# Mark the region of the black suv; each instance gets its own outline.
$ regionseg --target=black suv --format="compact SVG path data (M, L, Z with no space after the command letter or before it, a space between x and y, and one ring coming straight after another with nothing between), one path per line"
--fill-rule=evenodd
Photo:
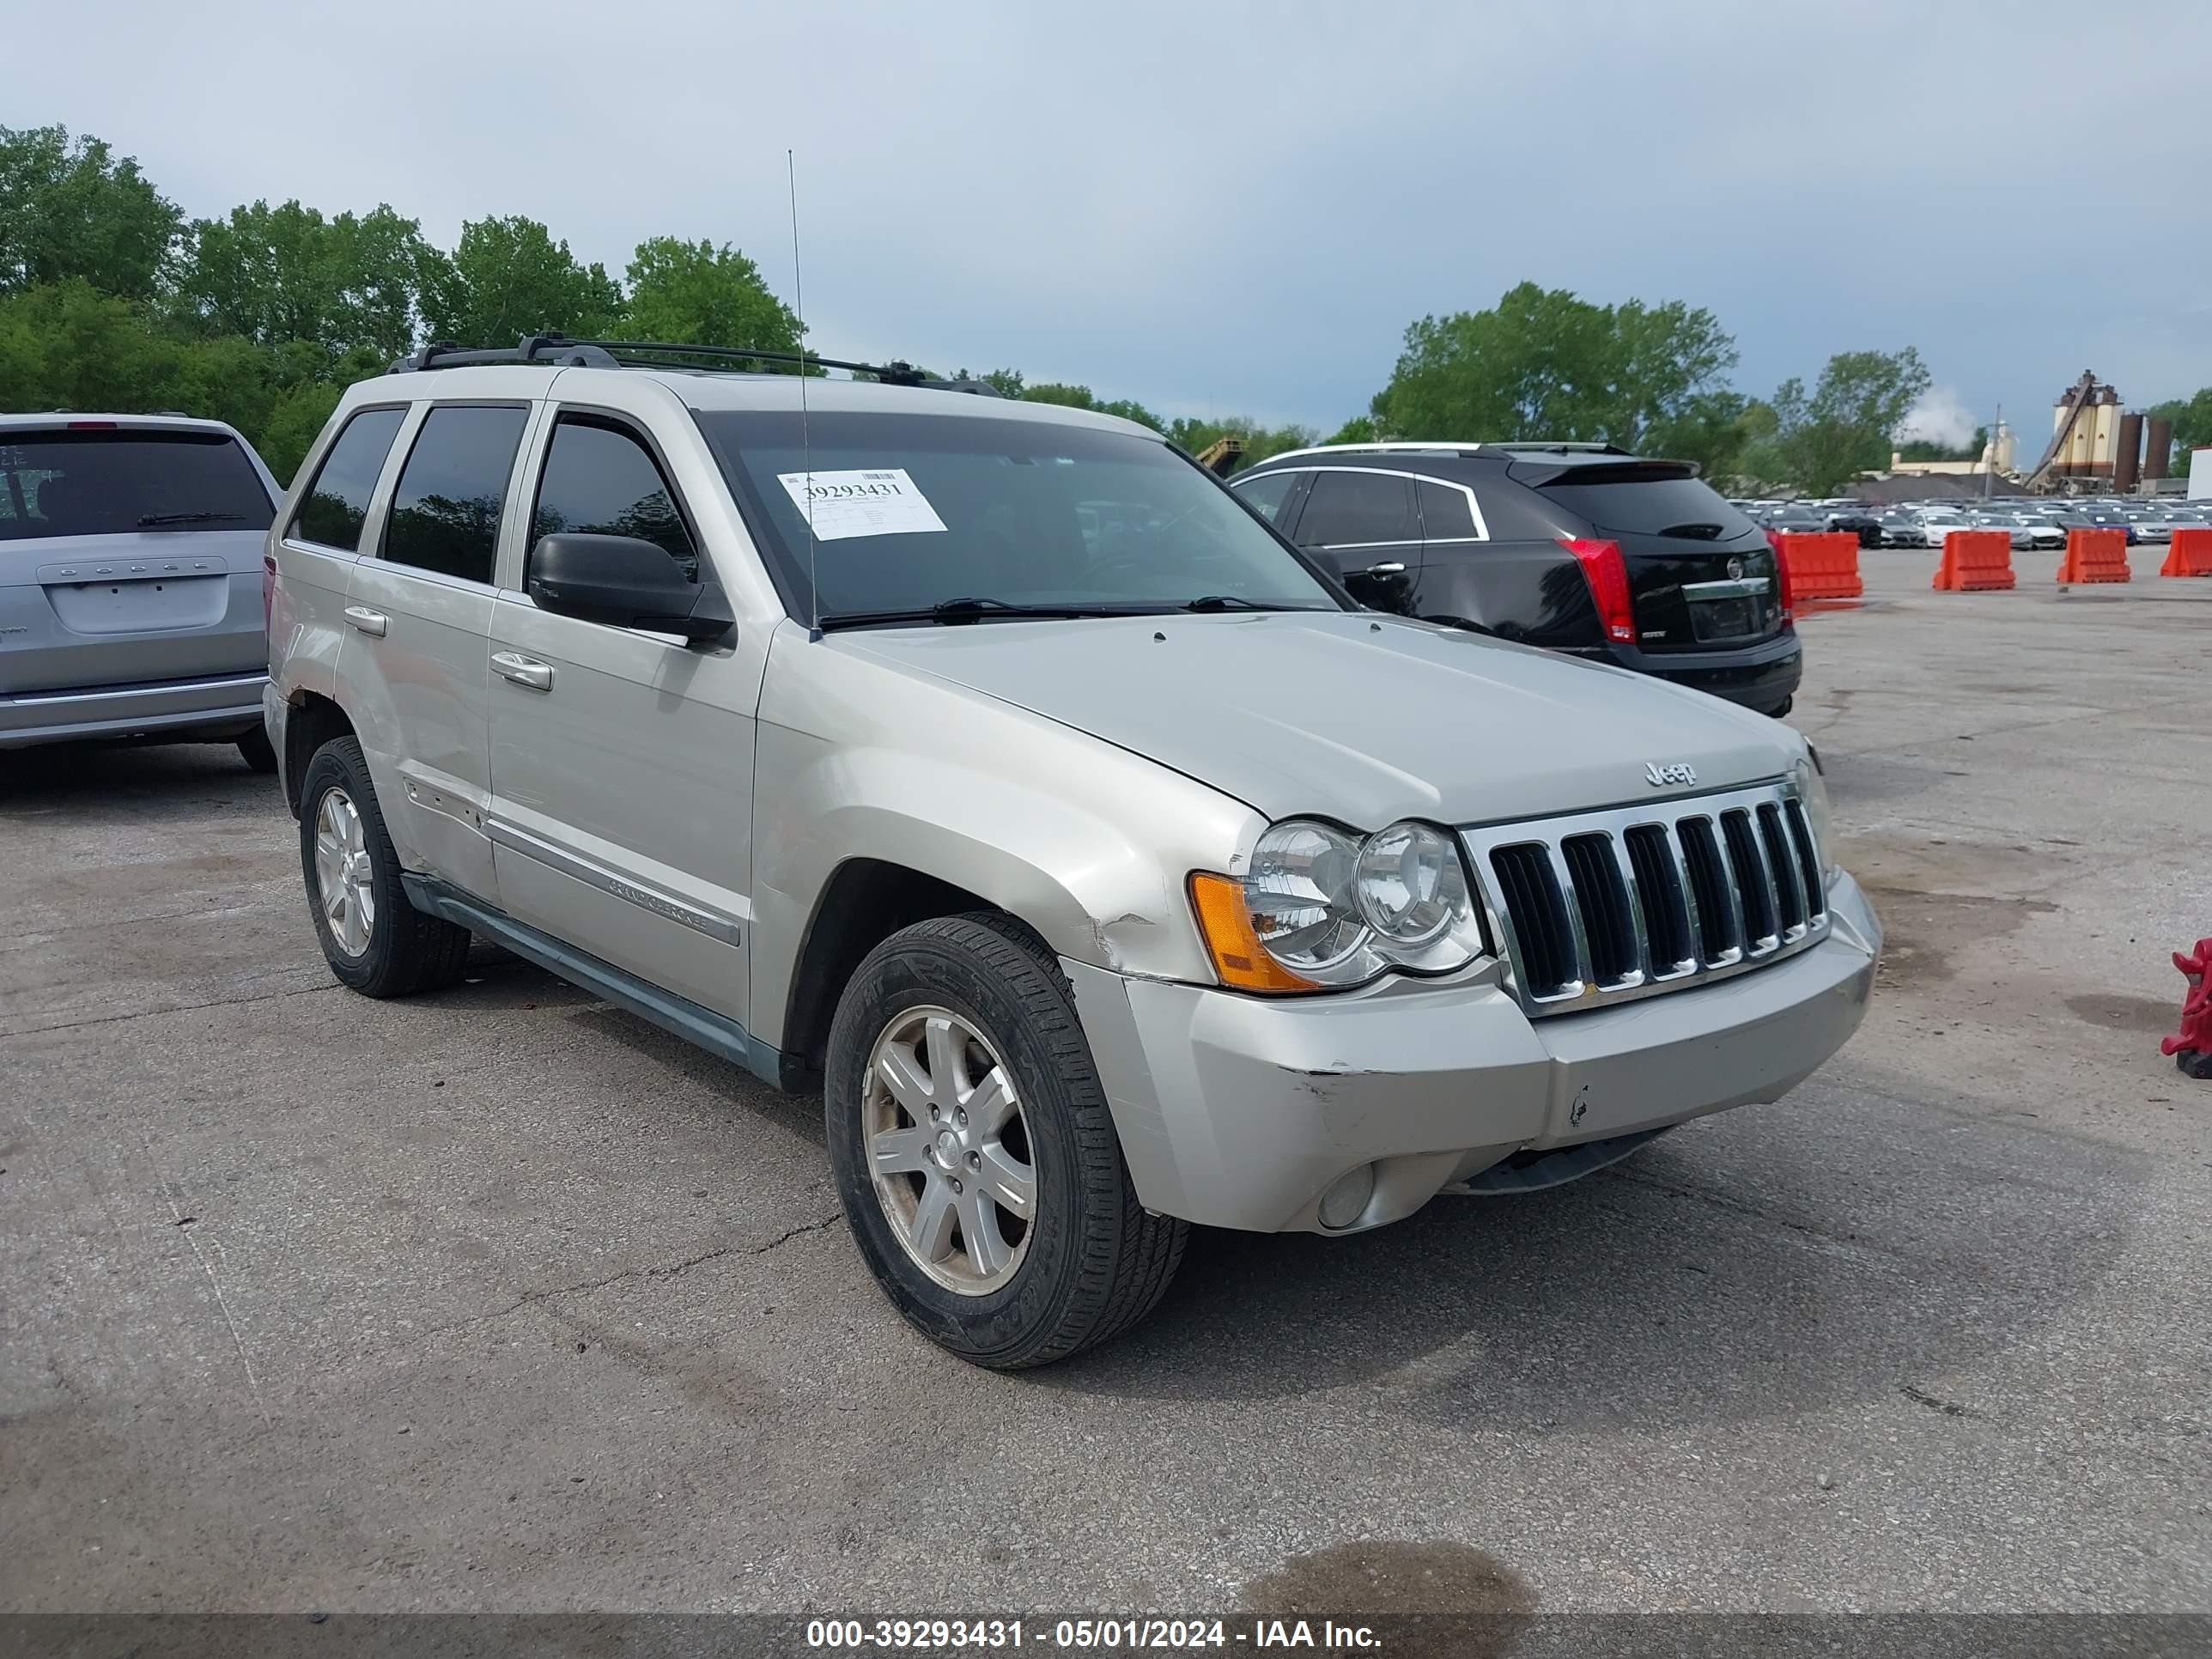
M1600 659L1702 690L1772 715L1787 712L1801 678L1802 650L1790 617L1786 574L1761 529L1698 478L1693 464L1634 457L1610 446L1528 443L1432 445L1334 446L1289 453L1255 465L1230 482L1246 501L1334 573L1363 605Z

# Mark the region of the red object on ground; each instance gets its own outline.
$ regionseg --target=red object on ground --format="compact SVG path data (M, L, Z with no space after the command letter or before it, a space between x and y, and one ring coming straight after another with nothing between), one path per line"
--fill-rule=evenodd
M2212 528L2179 528L2173 532L2166 559L2159 573L2163 576L2212 576Z
M2212 937L2198 939L2191 954L2174 953L2172 959L2188 981L2178 1034L2160 1039L2160 1053L2175 1056L2180 1070L2199 1080L2212 1080L2212 986L2208 986L2208 978L2212 978Z
M1936 589L1956 591L2007 590L2015 587L2015 576L2011 563L2010 534L2002 530L1951 531L1945 536L1941 564L1931 586Z
M2127 553L2124 529L2075 527L2069 530L2065 554L2055 579L2060 584L2124 583L2132 580Z
M1786 569L1789 591L1797 599L1854 599L1863 595L1863 584L1859 568L1860 544L1856 534L1847 532L1784 533L1777 539L1777 551Z

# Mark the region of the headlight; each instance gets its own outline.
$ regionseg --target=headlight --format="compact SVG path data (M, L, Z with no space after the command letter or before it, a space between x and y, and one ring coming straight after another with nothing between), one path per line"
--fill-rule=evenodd
M1322 821L1292 820L1273 826L1260 837L1243 881L1200 874L1191 883L1202 929L1224 982L1243 988L1269 990L1337 988L1362 984L1389 970L1442 974L1463 965L1482 951L1481 931L1468 875L1456 842L1447 830L1414 821L1400 822L1364 839ZM1268 961L1256 961L1249 946L1256 944Z
M1792 766L1792 775L1804 805L1808 822L1821 858L1825 875L1838 867L1832 840L1831 807L1825 781L1808 744L1807 756Z

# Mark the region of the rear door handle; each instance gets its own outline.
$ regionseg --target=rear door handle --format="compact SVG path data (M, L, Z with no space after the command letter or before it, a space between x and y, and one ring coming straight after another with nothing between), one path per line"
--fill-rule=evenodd
M348 605L343 611L345 621L355 629L370 636L383 637L387 634L389 619L385 614L364 607Z
M553 667L549 664L511 652L499 652L492 654L490 661L495 672L503 678L515 684L539 691L550 691L553 680Z
M1370 565L1358 574L1373 576L1395 575L1404 574L1407 568L1402 562L1382 562Z

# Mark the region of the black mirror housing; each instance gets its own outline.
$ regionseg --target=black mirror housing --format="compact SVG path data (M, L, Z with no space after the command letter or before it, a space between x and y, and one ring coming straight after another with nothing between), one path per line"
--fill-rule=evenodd
M561 532L539 538L531 556L526 588L534 603L547 611L610 625L678 635L695 643L725 637L735 621L718 587L711 582L693 582L665 550L641 538Z

